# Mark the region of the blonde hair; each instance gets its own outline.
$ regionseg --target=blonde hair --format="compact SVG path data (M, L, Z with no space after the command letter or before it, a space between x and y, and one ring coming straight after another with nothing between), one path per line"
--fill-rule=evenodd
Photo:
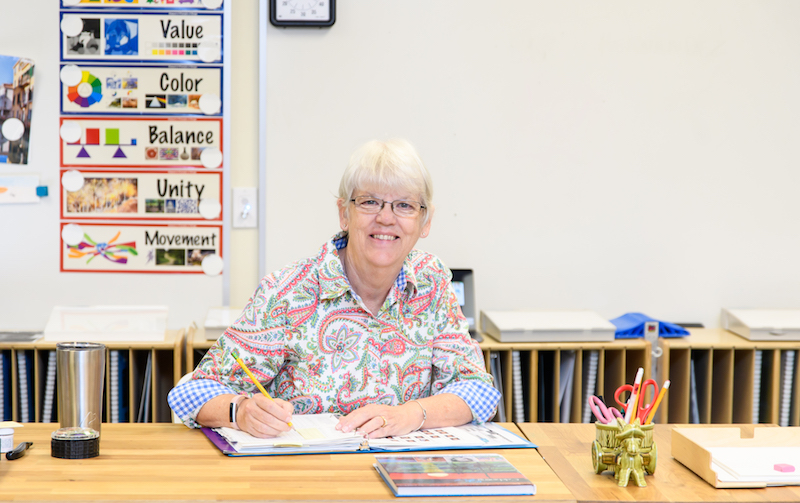
M347 204L357 189L369 186L396 190L415 195L426 208L424 224L431 218L433 207L433 189L431 176L415 149L406 139L391 139L386 141L374 140L366 143L353 152L340 182L338 197Z

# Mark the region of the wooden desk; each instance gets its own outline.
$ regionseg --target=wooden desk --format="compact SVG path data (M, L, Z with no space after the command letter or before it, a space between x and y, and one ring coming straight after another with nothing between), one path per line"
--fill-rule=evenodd
M716 489L671 457L671 430L675 425L656 425L654 430L655 440L658 447L658 459L655 474L646 477L647 487L639 488L632 481L627 488L619 488L611 470L596 475L592 466L591 445L595 438L595 428L593 424L579 424L527 423L518 425L528 438L539 446L539 451L553 470L570 489L578 501L648 501L671 502L735 502L800 501L800 487L772 487L764 489ZM737 425L742 428L747 436L752 436L752 428L767 426ZM696 427L708 427L708 425L680 425Z
M86 460L64 460L50 456L50 434L57 428L57 424L30 423L16 430L14 442L31 441L35 444L22 458L12 461L0 459L0 500L71 501L113 500L118 501L175 501L180 500L203 501L283 500L300 501L380 501L396 499L372 466L375 457L371 454L308 455L233 458L224 456L199 430L192 430L178 424L102 424L100 457ZM502 497L503 502L575 501L570 492L534 449L486 450L501 453L537 485L537 496ZM497 501L498 497L465 498L413 498L414 502ZM513 424L505 424L509 429L520 434Z

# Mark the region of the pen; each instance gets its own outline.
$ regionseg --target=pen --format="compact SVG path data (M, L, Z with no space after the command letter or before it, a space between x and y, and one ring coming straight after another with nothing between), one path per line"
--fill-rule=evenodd
M270 400L274 401L272 397L268 393L241 359L239 358L238 354L234 352L232 355L240 366L250 378L264 396ZM292 422L288 422L287 424L294 429Z
M646 419L644 424L649 424L652 420L658 407L666 392L670 385L670 380L666 380L657 397Z

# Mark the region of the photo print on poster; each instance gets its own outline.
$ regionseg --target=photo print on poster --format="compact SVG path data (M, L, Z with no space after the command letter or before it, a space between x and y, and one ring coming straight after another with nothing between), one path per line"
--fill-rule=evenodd
M31 123L34 80L34 62L28 59L11 56L0 56L0 163L23 164L28 164L29 140Z

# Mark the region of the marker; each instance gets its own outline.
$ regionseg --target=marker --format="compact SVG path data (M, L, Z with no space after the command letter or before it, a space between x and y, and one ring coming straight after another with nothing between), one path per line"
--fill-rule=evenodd
M643 369L641 366L637 372L632 389L631 396L630 396L626 407L626 411L624 419L626 423L630 424L632 420L636 415L639 391L643 375Z

